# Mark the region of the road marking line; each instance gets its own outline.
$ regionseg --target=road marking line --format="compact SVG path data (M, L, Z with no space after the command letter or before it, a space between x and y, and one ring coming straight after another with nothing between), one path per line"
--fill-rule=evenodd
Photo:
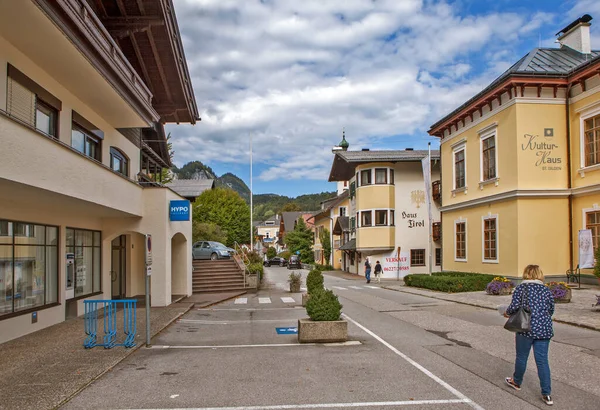
M349 342L337 343L300 343L278 344L266 344L244 345L192 345L188 346L182 345L153 345L146 348L151 350L172 349L211 349L234 348L244 348L267 347L294 347L313 346L338 347L362 345L361 341L347 341Z
M271 299L268 297L261 297L263 298L259 298L259 304L269 304L271 303Z
M293 306L295 307L290 307L268 308L213 308L207 308L209 309L203 308L199 308L196 310L203 311L259 311L282 310L296 310L303 309L303 307L299 306Z
M294 299L290 297L281 297L282 302L285 303L296 303L295 299Z
M354 286L349 286L349 288L360 290L364 289L362 287Z
M209 324L221 325L239 323L246 323L269 322L274 322L283 323L290 322L297 323L297 319L280 319L248 320L220 320L222 321L216 320L203 320L185 319L181 319L177 322L189 323L202 324L206 324L211 325Z
M381 289L380 287L374 286L365 286L366 288L375 289Z
M247 304L247 298L236 298L234 304Z
M334 288L340 290L347 290L347 288L336 286L331 286Z
M382 407L401 406L424 405L428 404L432 405L439 404L439 405L469 403L466 399L447 399L445 400L420 400L400 401L378 402L364 402L342 403L305 404L281 405L249 406L227 407L214 407L192 408L187 408L169 409L172 410L280 410L334 408L370 407ZM142 409L145 410L165 410L163 409Z
M354 320L345 314L341 315L354 324L373 337L397 355L405 360L430 378L460 399L471 407L478 410L485 410L480 406L462 393L450 385L418 363L400 351L370 330Z

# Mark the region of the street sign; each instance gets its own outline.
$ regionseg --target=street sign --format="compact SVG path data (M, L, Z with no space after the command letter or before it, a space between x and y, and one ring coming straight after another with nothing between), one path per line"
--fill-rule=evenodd
M152 238L151 234L147 234L146 236L145 247L145 264L147 265L151 265L152 263Z
M190 221L190 210L191 206L189 201L185 200L171 200L169 207L169 215L170 221Z
M152 272L152 265L147 265L146 268L146 272L147 276L151 276Z
M297 327L277 327L276 330L277 334L281 334L285 335L290 334L297 334L298 332L298 331Z

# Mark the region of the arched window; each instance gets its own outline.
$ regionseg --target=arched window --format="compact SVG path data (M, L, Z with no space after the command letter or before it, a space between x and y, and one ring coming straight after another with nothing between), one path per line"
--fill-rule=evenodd
M129 175L129 160L127 156L121 151L114 147L110 147L110 165L111 169L128 177Z

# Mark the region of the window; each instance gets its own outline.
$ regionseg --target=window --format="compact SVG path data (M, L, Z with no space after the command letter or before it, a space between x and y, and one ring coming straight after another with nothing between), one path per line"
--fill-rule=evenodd
M113 171L117 172L126 176L129 176L128 168L129 162L128 157L122 152L114 147L110 147L110 166Z
M372 226L372 211L362 211L361 214L362 219L361 220L361 227Z
M375 225L380 226L386 226L387 224L387 217L388 211L386 210L376 210L375 213Z
M57 136L58 113L61 109L61 102L32 80L14 67L9 64L8 69L7 92L7 111L10 116L24 123L49 136L56 138Z
M600 211L590 212L586 213L586 228L591 230L592 234L592 238L594 250L598 249L600 234Z
M584 120L585 156L585 166L591 166L600 163L600 115L598 115Z
M442 253L442 249L440 248L436 248L435 251L435 266L441 266Z
M98 161L101 161L101 142L104 137L104 133L91 123L73 110L72 133L72 139L71 146L85 155Z
M101 255L101 232L95 231L67 228L66 233L66 252L74 254L75 274L75 297L80 297L96 293L101 291L101 277L100 273Z
M494 133L493 135L487 137L481 141L482 151L482 180L485 181L496 178L496 151L495 142L496 138Z
M350 220L350 228L353 232L355 230L356 226L355 227L356 223L356 219L355 217L351 217Z
M394 210L390 210L390 226L395 226L395 212Z
M394 170L392 169L390 169L390 184L393 185L394 185Z
M466 222L457 222L455 225L455 260L466 261Z
M342 216L346 216L346 207L339 207L339 216L344 217Z
M465 151L466 150L462 149L454 152L454 188L456 189L465 188Z
M484 243L484 261L497 261L497 222L496 218L487 218L483 220L484 224L483 228L484 237L483 235Z
M375 169L375 183L378 184L387 184L387 169L383 168L377 168L379 169Z
M265 234L265 238L269 239L270 237L270 233L268 230Z
M0 317L8 314L26 311L57 303L58 299L58 228L53 226L37 225L27 223L0 221Z
M412 267L425 266L425 249L411 249L411 255L410 263Z
M360 185L362 186L366 185L370 185L372 184L372 180L371 175L372 174L370 168L369 170L365 170L361 171L361 180Z
M350 185L350 197L351 199L354 198L356 191L356 184L353 180Z
M267 221L266 220L265 225L269 225L273 226L275 223L274 221Z

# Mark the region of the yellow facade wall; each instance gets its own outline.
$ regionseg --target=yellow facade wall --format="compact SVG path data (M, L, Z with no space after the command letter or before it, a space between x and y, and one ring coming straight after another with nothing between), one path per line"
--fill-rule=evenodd
M382 209L395 208L395 190L393 185L369 185L357 189L356 202L356 206L357 210Z
M516 135L511 136L516 144L515 150L517 161L517 166L512 165L512 170L506 170L516 175L518 170L518 189L564 189L568 187L568 175L566 125L566 119L565 104L517 103L516 107L517 113L517 122ZM505 159L514 163L514 156Z
M380 227L360 227L357 237L357 248L362 250L371 248L372 249L380 249L384 248L395 249L395 227L388 227L382 226Z
M584 164L582 161L582 152L583 148L581 143L582 135L581 118L591 111L597 111L600 107L600 91L589 96L579 100L570 104L570 120L572 155L572 180L573 188L597 184L600 184L600 167L598 166L585 169L583 173L578 172Z

